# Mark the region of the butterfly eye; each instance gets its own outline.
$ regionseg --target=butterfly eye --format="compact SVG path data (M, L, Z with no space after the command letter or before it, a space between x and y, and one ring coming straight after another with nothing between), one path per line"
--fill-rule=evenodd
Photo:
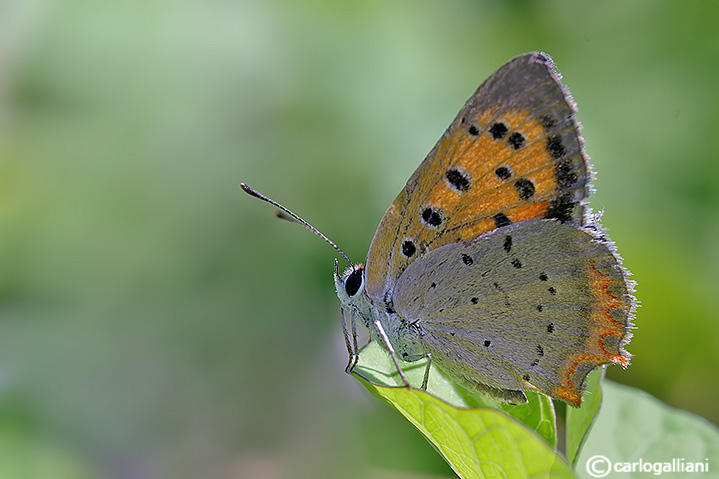
M362 285L362 273L363 275L362 269L356 268L345 278L344 285L345 291L349 297L353 297L359 290Z

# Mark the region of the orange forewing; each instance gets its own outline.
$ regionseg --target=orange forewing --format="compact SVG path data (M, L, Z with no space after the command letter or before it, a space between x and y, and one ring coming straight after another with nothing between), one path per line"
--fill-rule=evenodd
M563 196L568 198L562 206L571 213L565 219L581 227L583 220L583 205L581 201L588 195L588 165L581 148L578 123L574 119L573 102L562 86L552 64L544 58L524 56L506 65L485 82L463 108L445 134L415 172L387 211L372 242L367 261L367 290L370 297L381 300L404 270L419 254L408 255L402 253L402 245L409 242L420 254L445 244L469 241L502 225L536 218L551 217L553 205ZM467 176L470 185L463 192L453 187L445 176L453 167ZM531 85L538 91L530 95L514 76L520 76L520 69L531 71L535 78ZM441 212L441 224L436 227L421 220L422 214L428 207ZM517 179L531 183L531 195L522 195L516 183ZM562 168L570 170L575 182L570 186L560 180ZM516 148L507 140L512 135L521 135L521 146ZM512 173L509 179L500 177L496 171L504 166ZM490 95L498 95L498 103L487 102ZM500 134L493 133L492 126L501 125ZM527 97L536 99L529 103L518 101ZM502 92L500 81L510 85ZM560 150L548 147L554 140Z

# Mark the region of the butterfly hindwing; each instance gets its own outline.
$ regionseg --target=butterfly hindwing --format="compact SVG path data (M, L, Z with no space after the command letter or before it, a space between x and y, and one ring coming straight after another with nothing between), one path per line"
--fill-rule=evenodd
M581 226L584 220L583 200L588 194L589 167L583 151L572 99L562 84L550 58L546 54L532 53L517 57L506 64L485 81L468 101L439 141L411 177L385 214L371 244L366 263L367 293L377 303L388 300L397 277L421 254L446 244L469 241L486 232L510 224L536 218L555 218L562 222Z
M399 315L410 320L412 325L406 332L406 341L433 352L433 359L440 368L452 371L455 378L471 388L482 390L502 399L513 400L528 386L574 405L580 405L583 380L598 365L613 363L627 365L630 355L622 348L629 341L630 313L633 303L624 271L610 245L592 230L581 229L552 220L530 220L489 232L470 242L445 245L429 252L410 265L399 278L394 293L394 307Z

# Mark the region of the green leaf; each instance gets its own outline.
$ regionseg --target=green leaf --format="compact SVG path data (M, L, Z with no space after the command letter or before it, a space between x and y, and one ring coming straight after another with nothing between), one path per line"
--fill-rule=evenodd
M484 396L468 391L452 382L437 369L432 367L427 391L404 387L394 365L386 352L376 343L371 343L361 351L360 360L354 372L370 392L398 410L424 435L461 478L518 478L533 477L574 478L569 464L555 452L556 434L554 410L551 400L539 394L529 393L527 404L515 406L501 404ZM414 363L400 363L411 385L421 384L426 365L425 360Z
M719 477L719 429L700 417L668 406L642 391L607 381L603 382L603 404L595 423L577 462L576 472L580 477L589 478L599 477L609 468L607 477L637 478L656 477L671 477L706 479ZM648 464L662 463L671 468L673 459L675 468L683 465L684 471L664 472L658 476L653 472L627 471L621 468L640 468L640 459L644 468ZM688 463L708 464L709 472L688 472L686 468ZM594 476L586 469L594 465Z
M577 408L571 407L566 407L566 445L565 449L567 457L571 464L575 466L581 449L591 429L602 402L601 382L605 375L606 368L598 368L591 372L585 380L586 392L581 407Z
M528 400L527 404L518 405L504 404L500 403L495 406L509 414L526 425L540 435L552 448L556 448L557 439L556 418L553 401L546 396L532 391L525 391Z

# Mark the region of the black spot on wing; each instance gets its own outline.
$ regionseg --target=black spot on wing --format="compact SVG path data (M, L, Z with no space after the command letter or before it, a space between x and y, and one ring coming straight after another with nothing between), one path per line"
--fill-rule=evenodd
M505 240L503 246L504 250L508 253L511 251L512 247L512 237L508 235L505 238Z
M452 189L460 193L464 192L468 190L471 184L471 179L468 173L456 167L450 167L445 174L445 178L448 183Z
M547 140L547 144L546 148L550 155L556 159L560 158L565 154L566 150L565 146L564 146L560 137L555 135L556 136L550 136Z
M518 150L524 145L526 141L525 137L520 133L516 132L512 134L508 137L508 142L513 149Z
M496 140L501 139L507 134L508 128L505 124L501 122L497 122L492 125L489 130L490 135Z
M507 216L503 213L497 213L493 218L495 222L495 224L497 228L510 225L512 223L511 222Z
M576 172L572 171L574 167L571 160L567 159L561 159L555 163L555 173L560 191L563 191L570 188L576 184L578 180L578 176Z
M563 223L570 222L572 219L572 213L576 204L577 203L571 201L570 195L561 195L550 202L549 207L545 215L545 218L550 219L556 219Z
M440 210L431 206L426 208L422 211L420 216L423 223L428 226L435 228L439 227L443 221L443 216Z
M406 257L410 257L414 255L416 251L416 247L412 241L410 240L405 240L402 244L401 250L403 255Z
M499 166L495 171L495 175L500 179L505 181L511 178L513 174L513 173L512 169L508 166Z
M535 187L534 183L530 180L525 178L519 178L514 184L515 187L519 195L520 199L527 200L534 196L535 192Z

